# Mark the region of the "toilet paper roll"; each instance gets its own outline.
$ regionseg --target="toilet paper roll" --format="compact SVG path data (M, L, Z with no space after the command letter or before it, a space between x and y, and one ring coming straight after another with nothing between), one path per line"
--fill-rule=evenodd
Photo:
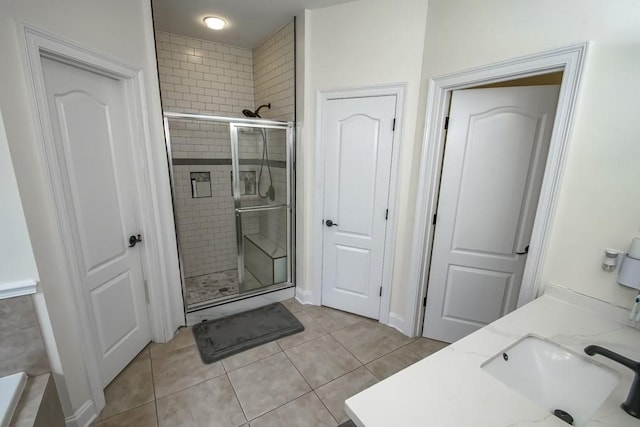
M636 259L640 259L640 238L633 238L629 249L628 254L631 257Z

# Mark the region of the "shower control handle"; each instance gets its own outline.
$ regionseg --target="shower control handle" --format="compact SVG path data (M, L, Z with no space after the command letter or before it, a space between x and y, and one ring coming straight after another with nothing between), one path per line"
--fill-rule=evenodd
M327 227L338 226L338 224L333 222L334 221L330 220L331 219L325 221L325 224Z

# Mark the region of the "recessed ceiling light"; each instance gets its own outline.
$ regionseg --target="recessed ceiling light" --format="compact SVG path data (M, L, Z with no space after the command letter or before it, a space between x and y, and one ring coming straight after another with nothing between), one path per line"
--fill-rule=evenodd
M226 23L227 22L223 19L218 17L211 16L209 17L205 17L203 20L206 25L211 29L216 30L221 30L225 27Z

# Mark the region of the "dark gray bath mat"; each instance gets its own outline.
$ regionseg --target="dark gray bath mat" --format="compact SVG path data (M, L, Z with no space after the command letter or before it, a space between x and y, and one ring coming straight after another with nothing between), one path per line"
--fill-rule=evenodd
M204 322L194 325L192 329L201 358L206 365L243 351L304 330L303 326L281 303L275 303L266 306L222 318Z

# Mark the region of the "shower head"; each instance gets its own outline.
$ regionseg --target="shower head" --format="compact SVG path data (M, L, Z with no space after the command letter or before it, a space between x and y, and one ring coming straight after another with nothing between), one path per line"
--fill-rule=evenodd
M269 103L267 104L265 104L258 107L255 112L255 117L256 115L259 119L261 116L259 114L259 112L262 108L267 107L269 109L271 108L271 104Z
M272 108L270 103L259 106L254 112L248 109L246 109L242 110L242 112L245 117L252 118L262 118L259 114L259 112L262 108L267 107L268 109Z

